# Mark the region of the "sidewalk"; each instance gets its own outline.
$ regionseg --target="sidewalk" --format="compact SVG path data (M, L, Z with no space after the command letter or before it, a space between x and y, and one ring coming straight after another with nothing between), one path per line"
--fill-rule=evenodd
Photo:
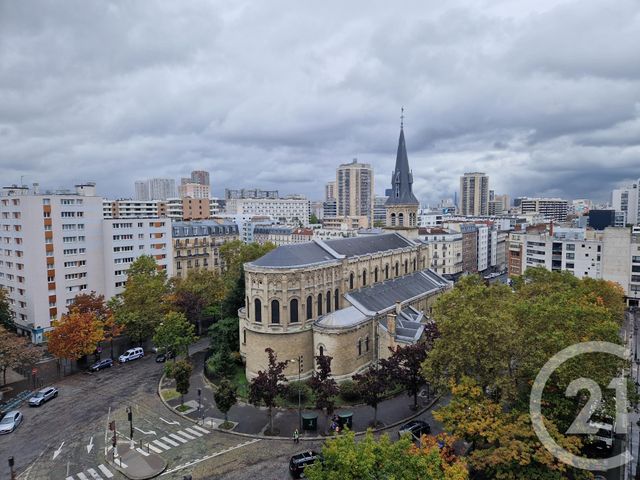
M213 390L205 380L203 372L205 351L201 351L193 355L194 369L191 379L189 393L184 396L185 404L196 409L185 414L196 422L203 419L215 419L219 424L225 416L216 407L213 398ZM232 407L228 414L229 421L238 423L232 431L252 435L261 435L268 426L268 410L263 407L258 408L244 403L239 403ZM400 395L381 402L378 407L378 421L385 426L392 425L407 418L415 416L421 411L412 410L412 398L405 395ZM279 430L279 437L293 437L293 431L299 426L299 417L298 410L291 408L287 409L273 408L273 428ZM353 413L353 429L357 432L366 430L373 421L374 409L365 405L357 405L343 408L337 408L336 413L348 411ZM303 409L303 413L312 411L318 414L318 430L314 432L302 433L301 438L308 436L318 436L321 432L326 431L326 415L316 410L307 410ZM432 418L430 412L426 412L419 416L428 421L434 428L434 432L441 431L441 427ZM180 405L180 397L167 402L172 408ZM202 390L201 409L197 411L198 401L197 389ZM174 382L166 378L163 387L167 388ZM419 408L424 407L419 401Z

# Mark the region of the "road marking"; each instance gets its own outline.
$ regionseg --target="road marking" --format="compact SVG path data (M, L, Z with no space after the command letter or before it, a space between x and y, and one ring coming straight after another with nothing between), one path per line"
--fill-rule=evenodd
M171 445L175 447L179 446L179 444L173 440L167 437L162 437L161 439L162 441Z
M148 432L141 429L137 427L134 427L134 429L138 430L140 432L145 435L156 435L156 432L152 430L148 431Z
M93 436L92 436L89 443L86 447L87 449L87 453L90 453L93 447Z
M158 454L163 453L163 450L162 450L158 448L152 444L148 444L149 449L153 451Z
M53 456L53 460L55 460L60 454L63 446L65 442L63 441L58 449L54 452Z
M253 439L248 441L229 448L222 451L211 454L204 457L187 463L174 468L174 469L166 471L159 476L163 476L171 474L175 472L191 466L195 465L204 461L224 454L228 452L260 441L262 439Z
M186 427L185 430L192 434L197 436L198 437L202 437L203 435L203 434L191 428Z
M196 424L193 428L198 430L206 434L210 433L210 431L197 425Z
M102 477L92 468L90 468L86 471L92 476L94 480L102 480Z
M190 440L192 440L196 438L186 433L181 430L177 432L178 434Z
M98 464L98 469L108 478L113 478L114 475L113 474L109 469L102 464L100 464L99 466Z
M78 478L80 478L82 480L89 480L84 473L81 472L77 474Z
M181 442L182 443L186 443L189 441L173 433L170 433L169 436Z
M160 420L170 425L180 425L180 423L176 421L170 421L163 419L165 418L159 417Z
M64 480L75 480L73 476L69 476Z
M165 450L169 450L171 447L163 443L158 440L153 440L153 442L151 442L155 444L159 447L164 449Z
M142 449L140 448L136 448L136 450L144 456L149 456L150 454Z

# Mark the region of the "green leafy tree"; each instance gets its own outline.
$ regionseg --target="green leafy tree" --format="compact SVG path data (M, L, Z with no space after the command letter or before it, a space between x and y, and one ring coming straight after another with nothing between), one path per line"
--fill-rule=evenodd
M0 372L2 372L2 385L6 385L6 373L9 368L16 368L25 365L33 366L39 361L42 356L41 350L30 344L27 338L17 335L0 325Z
M310 216L310 224L319 224L320 222L316 214L314 213L313 212Z
M328 439L322 449L323 461L314 463L305 469L305 476L311 480L360 480L364 479L379 480L414 480L418 479L433 480L465 480L469 478L466 464L454 456L446 458L437 444L433 442L420 448L413 446L412 441L406 436L393 443L386 434L376 439L370 430L361 441L357 441L354 433L350 432Z
M181 405L184 405L184 395L188 393L190 386L190 379L193 369L192 364L186 360L180 360L171 365L167 371L168 375L176 381L176 391L181 394Z
M228 378L235 372L235 364L231 357L231 351L230 351L227 343L222 343L221 345L207 361L207 366L210 372L218 378Z
M218 386L214 394L214 400L218 409L224 414L225 423L228 423L228 412L237 402L237 394L235 386L227 379L224 379L219 382Z
M170 312L165 314L162 321L156 330L153 341L156 346L166 352L172 352L176 354L184 353L188 358L188 347L197 339L194 325L188 322L183 313L175 312Z
M288 361L278 362L277 357L273 349L268 348L264 350L268 356L268 363L266 371L260 370L255 378L252 379L249 386L249 402L254 405L258 406L263 404L268 408L269 426L269 434L275 434L273 427L273 418L272 411L278 396L285 393L285 387L287 380L283 372L286 368Z
M154 258L150 256L144 255L137 258L132 264L128 271L128 276L124 291L121 295L121 302L112 303L117 322L124 326L126 332L133 341L140 344L146 339L152 336L167 310L168 285L165 271L158 268Z
M216 272L203 269L197 269L189 272L186 278L177 277L171 280L171 303L174 309L184 314L188 320L196 326L196 330L198 334L202 334L202 321L209 316L206 311L213 306L219 304L224 299L226 292L224 282L221 276Z
M320 355L315 357L316 365L316 370L312 373L312 377L309 381L309 385L315 395L315 404L316 408L326 411L327 419L333 413L335 406L335 398L339 392L338 386L331 374L331 365L332 357L325 355Z
M0 326L4 327L5 329L12 330L14 329L13 311L11 310L9 301L8 296L6 290L2 287L0 287Z
M377 416L379 403L383 400L385 392L389 384L388 372L380 368L371 368L361 374L357 374L353 376L353 381L355 382L357 390L360 396L365 403L374 409L374 414L373 427L378 426Z
M229 351L234 352L239 350L239 333L238 318L229 317L221 320L215 323L210 327L208 332L210 339L210 343L212 351L216 352L225 346Z

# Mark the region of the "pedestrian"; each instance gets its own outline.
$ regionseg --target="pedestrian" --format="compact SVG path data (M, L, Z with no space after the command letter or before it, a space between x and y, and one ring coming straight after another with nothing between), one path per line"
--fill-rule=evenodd
M297 428L296 428L293 433L294 444L295 443L299 443L299 432Z

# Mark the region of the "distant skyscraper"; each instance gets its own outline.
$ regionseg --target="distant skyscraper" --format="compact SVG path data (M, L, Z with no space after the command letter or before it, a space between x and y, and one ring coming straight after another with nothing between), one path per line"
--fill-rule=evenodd
M153 178L148 181L149 189L149 200L165 200L169 198L176 198L176 191L175 180L171 179L163 178Z
M350 163L341 165L337 168L335 192L337 203L337 215L341 217L352 216L365 216L368 218L369 226L373 225L374 178L372 166L368 164L358 163L356 158Z
M615 210L619 212L625 212L626 216L626 222L633 225L640 223L640 197L639 193L640 189L640 179L639 181L625 187L614 189L612 193L612 205Z
M332 182L327 182L325 186L325 202L326 200L335 199L336 197L336 182L334 181L330 181Z
M460 211L461 215L476 216L481 216L488 215L489 193L489 178L486 174L478 172L470 172L463 175L460 179Z
M149 186L148 181L135 181L135 200L147 201L150 200L149 195Z
M191 172L191 183L196 183L201 185L205 185L209 186L210 185L210 181L209 172L202 170L195 170Z

